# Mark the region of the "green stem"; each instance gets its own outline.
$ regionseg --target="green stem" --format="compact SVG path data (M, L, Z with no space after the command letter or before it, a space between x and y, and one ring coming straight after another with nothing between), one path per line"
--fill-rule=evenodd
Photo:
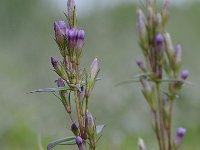
M82 124L81 114L78 100L77 91L73 92L75 93L75 98L76 108L78 121L80 129L80 132L82 136L84 134L84 132Z
M160 150L166 150L165 141L165 137L164 128L165 130L164 126L164 122L163 115L164 117L163 110L163 104L161 99L161 95L160 84L158 83L156 83L157 95L158 104L159 110L159 116L160 130L161 139L162 149Z
M171 128L172 120L171 122L172 118L172 114L173 102L174 101L170 100L169 112L168 125L167 135L168 137L168 150L172 150L171 137Z
M157 112L155 111L153 111L153 114L155 126L155 131L157 140L159 145L159 149L161 150L162 148L160 136L159 130L158 121Z

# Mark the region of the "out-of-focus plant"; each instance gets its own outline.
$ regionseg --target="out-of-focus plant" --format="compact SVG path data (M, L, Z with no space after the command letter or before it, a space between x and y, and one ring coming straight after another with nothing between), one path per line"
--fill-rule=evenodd
M77 24L76 9L75 0L68 0L67 5L67 12L65 15L67 19L67 24L62 20L56 21L54 24L55 37L55 41L57 44L62 58L59 62L55 57L51 57L51 63L55 71L59 77L56 81L57 87L55 88L50 88L40 89L32 91L32 93L39 92L52 92L60 100L63 105L65 110L69 117L71 122L71 129L73 136L68 137L50 143L46 148L49 150L58 145L73 145L77 144L79 150L84 150L88 149L95 150L99 139L100 138L99 134L105 126L103 125L96 125L96 122L89 110L89 99L95 84L98 79L97 77L100 69L98 63L97 58L94 59L90 66L89 72L85 68L81 69L80 66L80 59L82 55L85 35L84 30L78 28ZM75 106L75 110L71 108ZM58 91L58 94L54 93Z
M140 74L134 80L138 81L138 78L142 86L142 92L151 111L152 121L153 128L158 142L159 150L178 150L183 139L186 129L182 128L178 128L177 133L175 139L173 139L172 134L172 115L173 105L175 101L178 97L178 93L182 88L185 83L189 83L185 80L188 78L189 72L185 69L181 70L181 60L182 50L181 45L177 44L175 48L173 44L170 35L166 29L166 24L168 20L169 10L169 0L164 0L162 9L159 9L156 5L156 0L146 0L144 10L138 9L137 12L137 18L136 29L139 39L139 43L144 59L138 59L136 63L140 70ZM147 149L142 139L139 139L138 145L140 150L145 150Z

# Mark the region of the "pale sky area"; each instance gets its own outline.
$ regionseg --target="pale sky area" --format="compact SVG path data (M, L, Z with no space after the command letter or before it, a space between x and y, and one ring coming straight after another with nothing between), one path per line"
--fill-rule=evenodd
M77 6L79 13L83 13L85 14L89 13L92 9L96 10L108 7L113 7L122 3L137 3L145 0L76 0ZM54 6L58 7L59 9L64 10L66 9L66 4L67 0L50 0ZM179 5L183 3L190 3L195 1L200 2L200 0L170 0L170 3L174 5ZM42 0L48 2L50 1L48 0ZM158 0L156 1L160 1L162 0Z

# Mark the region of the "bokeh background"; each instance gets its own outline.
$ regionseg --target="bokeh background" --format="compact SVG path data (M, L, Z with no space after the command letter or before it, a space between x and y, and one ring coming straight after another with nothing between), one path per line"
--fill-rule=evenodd
M68 119L60 102L52 94L27 94L30 90L46 87L55 87L54 81L57 76L52 70L50 62L50 56L60 57L57 47L53 39L54 34L53 27L53 21L66 18L63 13L66 11L66 0L1 0L0 3L0 150L37 150L42 144L45 148L50 141L68 136L70 134L68 129L70 125ZM149 109L140 91L140 85L136 83L124 85L119 87L114 86L119 82L131 78L139 72L135 64L135 60L142 57L137 43L137 39L135 31L136 13L136 8L142 5L129 0L124 1L116 0L105 1L81 0L77 0L79 26L86 31L86 39L82 61L83 66L88 67L94 57L98 57L101 67L100 77L104 78L97 83L92 96L90 105L91 111L97 119L97 123L107 125L98 146L98 150L137 150L137 138L142 136L150 150L156 147L155 136L151 129L151 122L149 118ZM174 43L181 43L183 46L183 68L187 68L191 71L189 80L193 82L193 85L185 86L183 90L180 94L180 98L176 101L173 119L173 130L175 134L176 128L181 126L187 128L187 131L182 148L184 150L199 150L200 144L200 89L200 64L199 60L200 52L200 3L197 1L172 0L171 5L171 10L170 21L168 24L168 30L171 34ZM58 147L57 150L72 149L76 150L76 147Z

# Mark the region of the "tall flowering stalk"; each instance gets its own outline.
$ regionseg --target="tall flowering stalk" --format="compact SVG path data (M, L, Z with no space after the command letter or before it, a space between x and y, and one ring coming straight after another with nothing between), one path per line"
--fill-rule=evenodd
M186 80L189 74L189 73L186 69L181 70L181 60L182 50L181 45L177 44L175 48L173 44L170 35L166 29L166 24L168 20L169 8L169 0L164 0L164 4L162 9L160 11L156 6L156 0L146 0L145 10L137 9L137 18L136 30L138 34L139 39L139 43L144 57L144 61L138 59L136 62L140 70L140 74L137 76L142 86L142 92L150 108L152 115L152 123L158 143L159 149L162 150L178 150L183 138L186 131L184 128L178 128L176 137L173 141L172 134L172 115L173 105L178 96L178 92L182 89L183 84L186 83ZM141 138L139 142L139 147L141 150L145 150L146 148ZM167 84L168 89L163 84Z
M51 57L51 63L55 71L59 77L56 81L57 88L49 88L36 90L31 92L58 92L58 96L56 93L53 93L62 103L68 115L71 122L71 129L73 136L52 142L46 147L49 150L58 145L71 145L76 144L80 150L84 150L88 149L95 150L99 138L98 134L103 130L104 125L97 125L94 118L89 110L89 99L95 84L98 79L97 77L100 69L99 68L97 58L94 59L90 66L89 72L87 72L85 68L81 69L80 66L80 60L84 43L85 36L85 32L77 27L76 8L75 0L68 0L67 5L67 13L65 14L67 19L67 24L62 20L56 21L54 24L55 38L55 42L57 43L62 59L58 61L55 57ZM71 108L75 106L75 111Z

